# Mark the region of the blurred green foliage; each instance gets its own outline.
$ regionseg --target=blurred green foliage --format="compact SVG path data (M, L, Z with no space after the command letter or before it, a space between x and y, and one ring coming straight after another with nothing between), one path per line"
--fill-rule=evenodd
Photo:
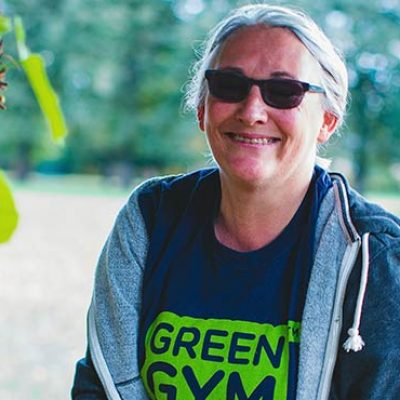
M163 172L189 169L205 163L205 141L197 126L195 116L182 112L183 89L189 77L190 66L194 60L194 49L198 49L208 30L233 6L242 5L244 1L212 0L60 0L12 0L2 2L5 15L22 15L30 47L45 59L49 76L59 96L69 124L70 133L61 149L48 141L46 125L37 110L37 104L18 70L10 71L9 80L13 83L7 92L9 112L1 115L0 166L16 170L22 178L32 169L45 172L119 174L129 180L131 176L157 170ZM398 128L400 118L400 0L329 0L322 2L299 0L291 3L309 12L343 52L348 62L352 100L346 124L341 133L326 150L327 155L350 164L354 180L360 188L397 189L400 181L400 133ZM372 179L372 169L382 171L385 179ZM11 42L5 41L9 53L16 52Z
M9 32L13 27L15 31L15 36L20 64L25 72L29 83L38 102L45 118L49 125L53 140L56 141L63 139L67 132L67 128L64 120L62 111L59 105L58 98L49 81L44 65L43 59L40 55L31 53L26 45L25 32L21 17L14 17L14 24L11 23L11 19L1 14L0 15L0 109L5 110L5 97L1 92L8 86L5 79L9 66L4 60L6 59L14 61L4 53L3 42L3 35ZM18 225L18 216L11 190L4 173L0 169L0 243L7 242ZM17 65L15 61L12 64Z

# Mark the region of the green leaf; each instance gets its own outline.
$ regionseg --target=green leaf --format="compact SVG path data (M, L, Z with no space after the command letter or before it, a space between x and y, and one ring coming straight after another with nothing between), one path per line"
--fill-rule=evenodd
M43 58L37 54L29 54L25 60L21 60L21 64L27 76L32 89L51 130L52 136L55 141L62 139L67 135L67 128L63 114L60 106L58 97L51 85L46 73Z
M0 243L3 243L9 240L14 231L17 226L18 220L18 215L13 198L12 194L10 189L4 172L0 170Z
M26 74L32 89L44 116L48 123L52 134L53 140L57 141L63 139L67 133L67 127L57 94L53 89L47 75L43 58L39 55L30 52L25 43L25 32L21 18L16 17L14 21L16 39L20 62Z
M0 15L0 37L6 33L11 30L11 22L10 18Z

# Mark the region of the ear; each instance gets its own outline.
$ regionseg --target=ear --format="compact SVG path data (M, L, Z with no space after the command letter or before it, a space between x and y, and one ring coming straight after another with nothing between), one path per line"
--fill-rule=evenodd
M319 136L318 134L317 140L319 144L323 144L326 143L334 132L336 128L338 123L338 119L336 116L329 112L325 111L324 114L323 119L323 123L320 129Z
M205 128L204 123L204 105L202 105L197 108L197 117L200 130L202 130L204 133Z

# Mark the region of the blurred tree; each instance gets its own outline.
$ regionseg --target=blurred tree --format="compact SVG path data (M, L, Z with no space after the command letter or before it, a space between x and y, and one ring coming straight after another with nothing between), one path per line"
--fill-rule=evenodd
M114 2L90 0L85 2L69 1L59 2L56 7L49 2L41 1L39 5L24 1L14 1L11 12L30 15L30 43L38 50L44 42L49 48L57 50L57 58L49 49L41 49L41 53L47 61L49 72L57 90L61 93L67 116L70 121L71 134L63 154L55 155L57 162L51 165L66 171L106 171L115 165L164 168L191 164L196 157L193 150L198 144L194 122L182 114L180 106L182 94L181 89L186 79L191 57L190 31L175 14L170 2L156 0L146 1ZM25 143L21 129L14 124L19 143ZM30 141L32 152L40 148L41 143ZM37 163L44 150L37 151L33 161ZM37 130L42 130L41 126L32 121L30 126ZM24 97L29 104L31 99ZM46 168L52 167L48 162ZM16 146L11 146L16 152Z
M128 175L134 169L156 168L166 170L185 169L204 162L205 142L197 128L195 118L182 112L182 90L189 76L188 71L193 59L193 47L197 48L211 26L233 6L242 5L245 1L223 0L60 0L55 3L49 0L15 0L4 3L9 14L19 14L26 19L26 27L31 47L40 52L46 61L51 80L62 98L65 112L70 124L70 134L63 150L58 150L47 143L43 122L34 112L36 105L31 95L17 81L8 94L12 107L4 123L8 132L0 140L0 147L8 149L7 154L0 157L0 164L11 165L23 147L28 148L32 164L46 171L110 173L112 169ZM360 0L335 0L320 2L309 0L297 0L296 5L310 13L344 53L348 62L352 99L347 124L340 139L343 145L328 147L328 155L351 158L358 186L384 185L384 180L375 181L368 166L374 165L374 170L385 170L386 182L393 185L396 179L390 177L390 167L399 161L399 117L400 99L397 95L400 83L399 61L400 57L399 23L400 0L372 0L368 3Z
M350 2L337 0L331 3L332 10L328 11L324 19L324 26L330 36L337 40L338 46L344 50L349 71L351 98L347 127L343 147L347 149L347 156L352 158L356 184L361 191L379 185L382 189L386 185L394 183L394 178L390 179L390 166L400 162L400 133L397 127L400 121L400 100L398 96L400 85L400 2L396 0L375 0L368 2L358 0ZM380 172L379 180L374 179L373 169ZM383 166L387 171L382 174Z

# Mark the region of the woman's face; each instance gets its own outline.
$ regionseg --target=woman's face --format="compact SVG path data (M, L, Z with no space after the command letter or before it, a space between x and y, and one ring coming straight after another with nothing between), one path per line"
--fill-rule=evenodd
M309 183L315 162L317 144L326 142L335 129L336 118L322 109L323 94L307 92L299 106L291 109L276 109L264 103L258 86L253 85L247 98L237 103L229 103L222 101L208 93L204 105L198 109L199 127L206 132L209 145L224 178L254 188L259 188L265 185L276 188L303 179L305 185ZM292 32L282 28L271 28L263 26L245 27L230 36L224 44L213 68L218 69L234 69L253 79L267 79L273 77L294 79L318 85L320 84L320 68L318 63Z

